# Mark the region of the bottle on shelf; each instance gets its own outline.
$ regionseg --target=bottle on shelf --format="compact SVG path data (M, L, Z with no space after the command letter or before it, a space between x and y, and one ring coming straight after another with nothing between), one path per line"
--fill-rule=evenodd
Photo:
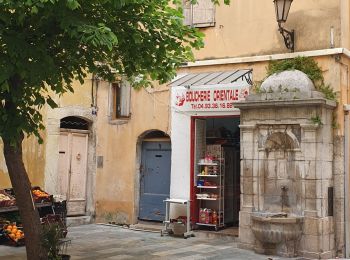
M215 224L215 226L218 222L218 216L216 210L213 210L212 215L212 224Z
M205 223L206 217L206 215L205 210L207 209L201 208L200 207L199 214L199 222L201 223Z

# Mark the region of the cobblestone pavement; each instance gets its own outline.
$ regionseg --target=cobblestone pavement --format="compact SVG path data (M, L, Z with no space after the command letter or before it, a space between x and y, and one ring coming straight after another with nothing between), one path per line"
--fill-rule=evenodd
M271 259L276 260L285 258L271 257L255 254L249 251L238 249L236 243L218 238L203 238L195 237L186 239L167 236L161 237L159 233L139 231L135 231L116 226L98 225L93 224L69 228L69 237L71 240L71 244L68 248L68 254L70 254L72 260L79 259L88 260L103 259L107 260L132 259L139 260L146 259L160 259L193 260L201 259L230 260L234 259L245 260L264 260ZM0 259L9 259L14 260L25 259L25 247L16 247L0 246Z

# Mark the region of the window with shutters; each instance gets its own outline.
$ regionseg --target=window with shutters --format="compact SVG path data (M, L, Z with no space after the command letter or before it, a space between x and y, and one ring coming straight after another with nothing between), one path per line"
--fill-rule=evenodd
M213 0L198 0L196 4L191 4L191 0L184 0L183 3L184 15L185 19L184 20L184 24L187 25L200 28L202 27L206 27L215 26L215 6L212 1Z
M120 81L122 82L113 83L111 84L110 99L110 119L113 120L126 120L130 118L130 103L131 91L131 87L129 83L125 81Z

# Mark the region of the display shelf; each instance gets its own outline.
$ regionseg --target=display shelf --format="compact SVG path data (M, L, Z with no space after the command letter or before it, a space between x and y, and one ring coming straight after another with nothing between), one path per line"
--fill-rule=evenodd
M198 163L199 166L219 166L219 163L212 163L209 162L205 163Z
M211 197L196 197L197 203L197 209L199 212L199 217L196 224L199 226L205 226L215 228L216 232L220 228L224 226L224 213L223 211L225 207L224 204L224 188L225 165L224 154L222 146L218 147L220 155L217 153L212 155L208 154L209 157L213 157L217 158L210 163L203 161L208 157L200 159L197 163L196 175L194 176L195 180L194 181L196 189L196 194L204 194L211 193L207 196ZM217 222L208 224L203 223L203 216L206 215L205 218L211 219L215 214ZM220 214L220 216L216 215Z
M195 198L198 200L202 200L215 201L220 199L218 198Z
M0 208L0 213L7 212L18 211L18 207L16 206L12 206L8 207L4 207ZM36 208L39 208L52 206L52 203L50 202L44 202L42 203L35 203Z
M218 186L197 186L197 188L201 188L210 189L217 189L220 187Z
M195 224L202 226L208 226L215 227L218 225L216 224L211 224L201 223L199 222Z

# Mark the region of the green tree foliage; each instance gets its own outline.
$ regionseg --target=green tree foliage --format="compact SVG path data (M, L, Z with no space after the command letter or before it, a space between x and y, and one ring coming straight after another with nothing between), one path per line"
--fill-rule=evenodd
M71 85L74 80L83 81L87 73L94 73L106 79L112 80L115 72L125 75L130 79L137 79L138 84L144 86L149 84L149 80L158 80L162 83L170 80L175 74L175 69L184 62L193 59L192 48L197 49L203 47L202 34L198 30L183 25L181 1L153 0L91 0L87 1L67 0L0 0L0 136L13 142L18 139L19 133L23 131L28 134L34 134L39 137L39 130L43 128L41 115L39 109L46 103L53 107L57 106L49 94L51 90L58 95L73 90ZM5 109L6 102L11 102L11 108Z
M60 95L72 90L72 83L77 80L83 82L89 72L108 80L113 80L117 74L125 76L136 86L148 86L152 80L158 80L162 83L169 81L176 74L176 68L185 62L193 59L192 50L203 47L203 35L196 29L183 25L182 0L58 0L0 0L0 133L4 146L4 155L26 236L27 258L31 260L47 259L48 254L40 242L41 229L38 212L33 208L30 187L30 182L23 163L21 144L24 136L34 134L41 142L40 132L44 127L40 110L47 104L53 108L58 107L50 95ZM213 0L217 5L220 0ZM224 0L225 4L230 0Z

